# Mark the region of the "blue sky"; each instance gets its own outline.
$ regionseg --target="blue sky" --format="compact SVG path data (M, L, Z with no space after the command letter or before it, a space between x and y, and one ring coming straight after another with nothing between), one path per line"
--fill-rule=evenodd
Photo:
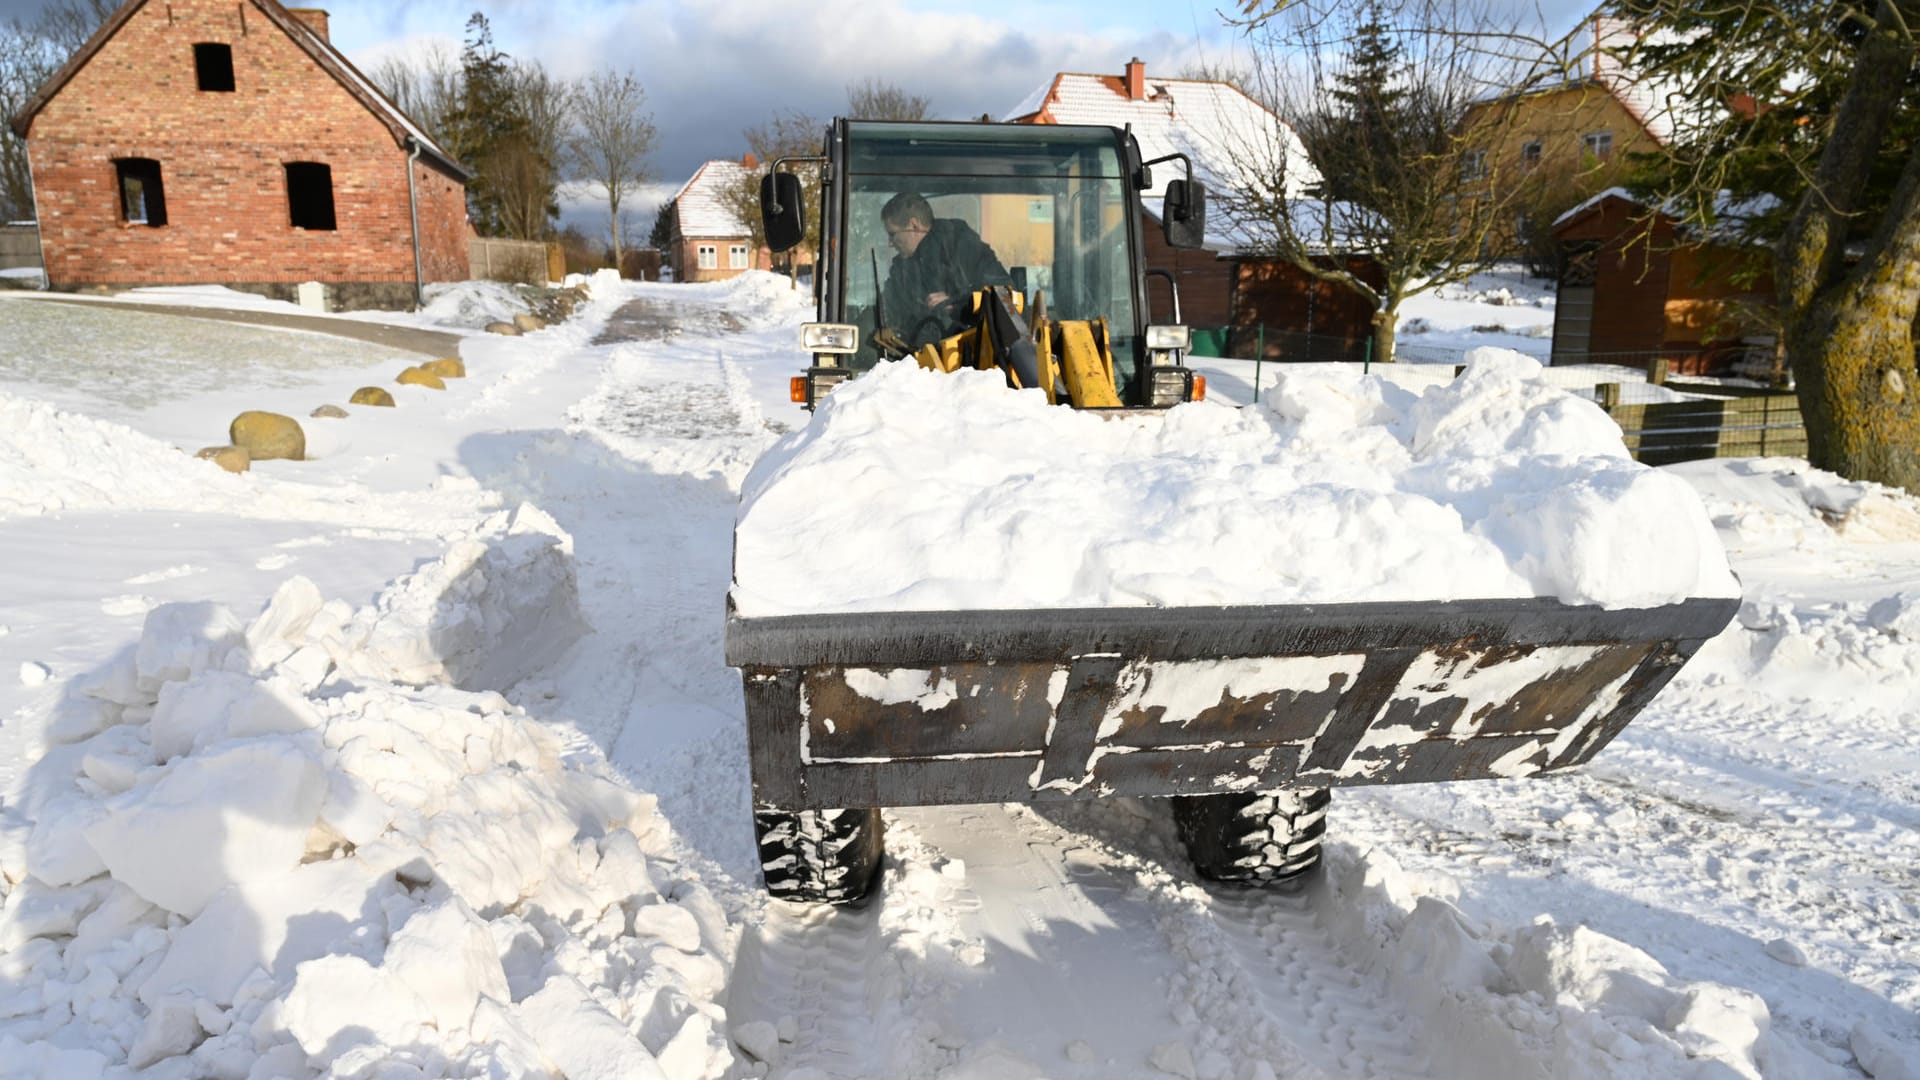
M999 117L1060 70L1118 73L1131 56L1144 60L1150 73L1174 74L1193 62L1232 63L1239 36L1220 13L1238 11L1237 0L1041 0L1011 4L957 4L947 0L807 0L777 4L759 0L413 0L307 0L330 11L333 43L367 71L389 56L439 48L458 55L467 19L476 10L488 15L498 48L517 58L539 60L557 74L571 77L602 69L631 69L646 87L660 136L651 164L656 184L636 202L650 220L652 207L710 157L737 157L746 147L741 133L781 109L796 109L824 118L844 109L846 87L871 76L929 97L939 118ZM1591 8L1591 2L1498 0L1516 20L1562 33ZM567 214L592 234L605 228L605 214L587 206ZM0 18L39 11L45 0L0 0Z

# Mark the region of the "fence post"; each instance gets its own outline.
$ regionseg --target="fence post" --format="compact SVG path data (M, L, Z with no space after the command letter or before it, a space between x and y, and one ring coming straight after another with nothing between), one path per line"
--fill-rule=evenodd
M1670 360L1665 357L1654 357L1649 366L1648 381L1654 385L1664 386L1667 382L1670 369Z
M1261 386L1261 367L1264 356L1264 323L1259 323L1257 327L1257 341L1254 376L1253 401L1258 403Z
M1620 405L1621 387L1620 383L1602 383L1595 385L1599 404L1610 413Z
M1370 366L1373 342L1373 337L1370 332L1365 339L1365 343L1363 351L1363 374L1370 373Z
M1454 377L1457 378L1463 374L1466 369L1466 365L1462 364L1456 364L1454 367Z

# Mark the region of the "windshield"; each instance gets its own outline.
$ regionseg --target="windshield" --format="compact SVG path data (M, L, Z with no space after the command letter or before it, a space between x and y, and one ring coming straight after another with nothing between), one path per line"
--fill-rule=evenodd
M884 310L884 323L914 347L959 329L953 304L973 289L1008 283L1024 295L1030 315L1042 300L1050 319L1108 319L1122 394L1134 377L1135 332L1125 173L1111 129L1050 126L879 124L848 124L845 290L847 319L860 325L862 348L854 366L868 368L878 359L870 342Z

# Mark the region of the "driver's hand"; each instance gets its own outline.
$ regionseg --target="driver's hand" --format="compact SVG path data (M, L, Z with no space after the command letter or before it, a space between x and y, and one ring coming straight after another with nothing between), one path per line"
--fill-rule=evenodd
M926 299L927 307L932 308L936 307L947 302L950 298L948 294L941 292L929 293Z

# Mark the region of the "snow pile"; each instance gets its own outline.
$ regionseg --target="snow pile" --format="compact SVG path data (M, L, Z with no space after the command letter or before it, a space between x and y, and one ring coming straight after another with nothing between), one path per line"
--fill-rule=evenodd
M371 608L362 609L323 639L340 673L411 684L444 683L468 689L504 689L556 660L587 629L580 612L570 537L544 512L525 503L512 513L499 512L484 520L473 534L454 542L445 556L394 583Z
M1615 608L1653 606L1696 596L1737 596L1737 586L1699 499L1685 482L1631 461L1614 424L1600 409L1543 382L1537 361L1503 349L1479 349L1460 378L1416 395L1381 379L1314 367L1289 370L1261 407L1235 410L1199 402L1159 414L1112 418L1049 406L1038 393L1008 392L998 372L929 373L907 363L886 365L834 392L807 428L784 439L764 456L744 485L736 533L734 600L744 615L823 611L1286 603L1542 596Z
M167 604L150 612L141 639L70 702L21 802L0 811L0 1051L9 1074L99 1075L123 1066L151 1077L559 1076L718 1077L733 1065L722 1006L734 935L712 894L681 868L653 799L619 786L597 754L575 752L496 693L381 681L382 668L420 676L438 631L417 617L425 583L468 580L439 610L466 607L448 641L503 646L528 639L494 618L528 596L556 592L550 559L531 552L540 522L523 512L496 537L497 557L459 552L397 587L371 612L353 612L296 577L247 625L216 603ZM438 674L459 674L458 650Z
M493 281L475 280L428 285L425 289L426 302L419 312L438 324L479 329L492 322L511 321L515 315L531 313L531 305L509 285Z
M1704 501L1729 551L1742 559L1769 566L1805 565L1831 580L1859 579L1836 596L1830 586L1814 597L1804 594L1801 582L1787 579L1756 586L1745 599L1735 625L1704 648L1684 678L1736 686L1789 700L1822 700L1851 707L1874 707L1909 713L1920 707L1920 585L1886 582L1887 564L1862 562L1862 547L1914 550L1920 543L1920 498L1878 484L1849 481L1795 458L1691 462L1668 469L1702 489Z
M1430 882L1406 873L1386 854L1335 845L1328 848L1330 896L1317 909L1332 935L1377 950L1375 965L1395 990L1458 1022L1459 1048L1467 1061L1482 1061L1508 1047L1518 1051L1515 1062L1547 1062L1546 1075L1563 1078L1671 1075L1808 1075L1796 1046L1770 1036L1770 1010L1756 993L1720 984L1677 980L1648 953L1583 926L1562 927L1543 915L1526 927L1506 928L1474 921L1444 896L1450 882ZM1811 1062L1812 1071L1825 1072L1824 1063Z
M786 326L811 317L815 309L812 292L804 287L797 287L793 281L785 276L764 271L748 271L717 286L726 295L725 307L741 317L745 330L760 331Z

